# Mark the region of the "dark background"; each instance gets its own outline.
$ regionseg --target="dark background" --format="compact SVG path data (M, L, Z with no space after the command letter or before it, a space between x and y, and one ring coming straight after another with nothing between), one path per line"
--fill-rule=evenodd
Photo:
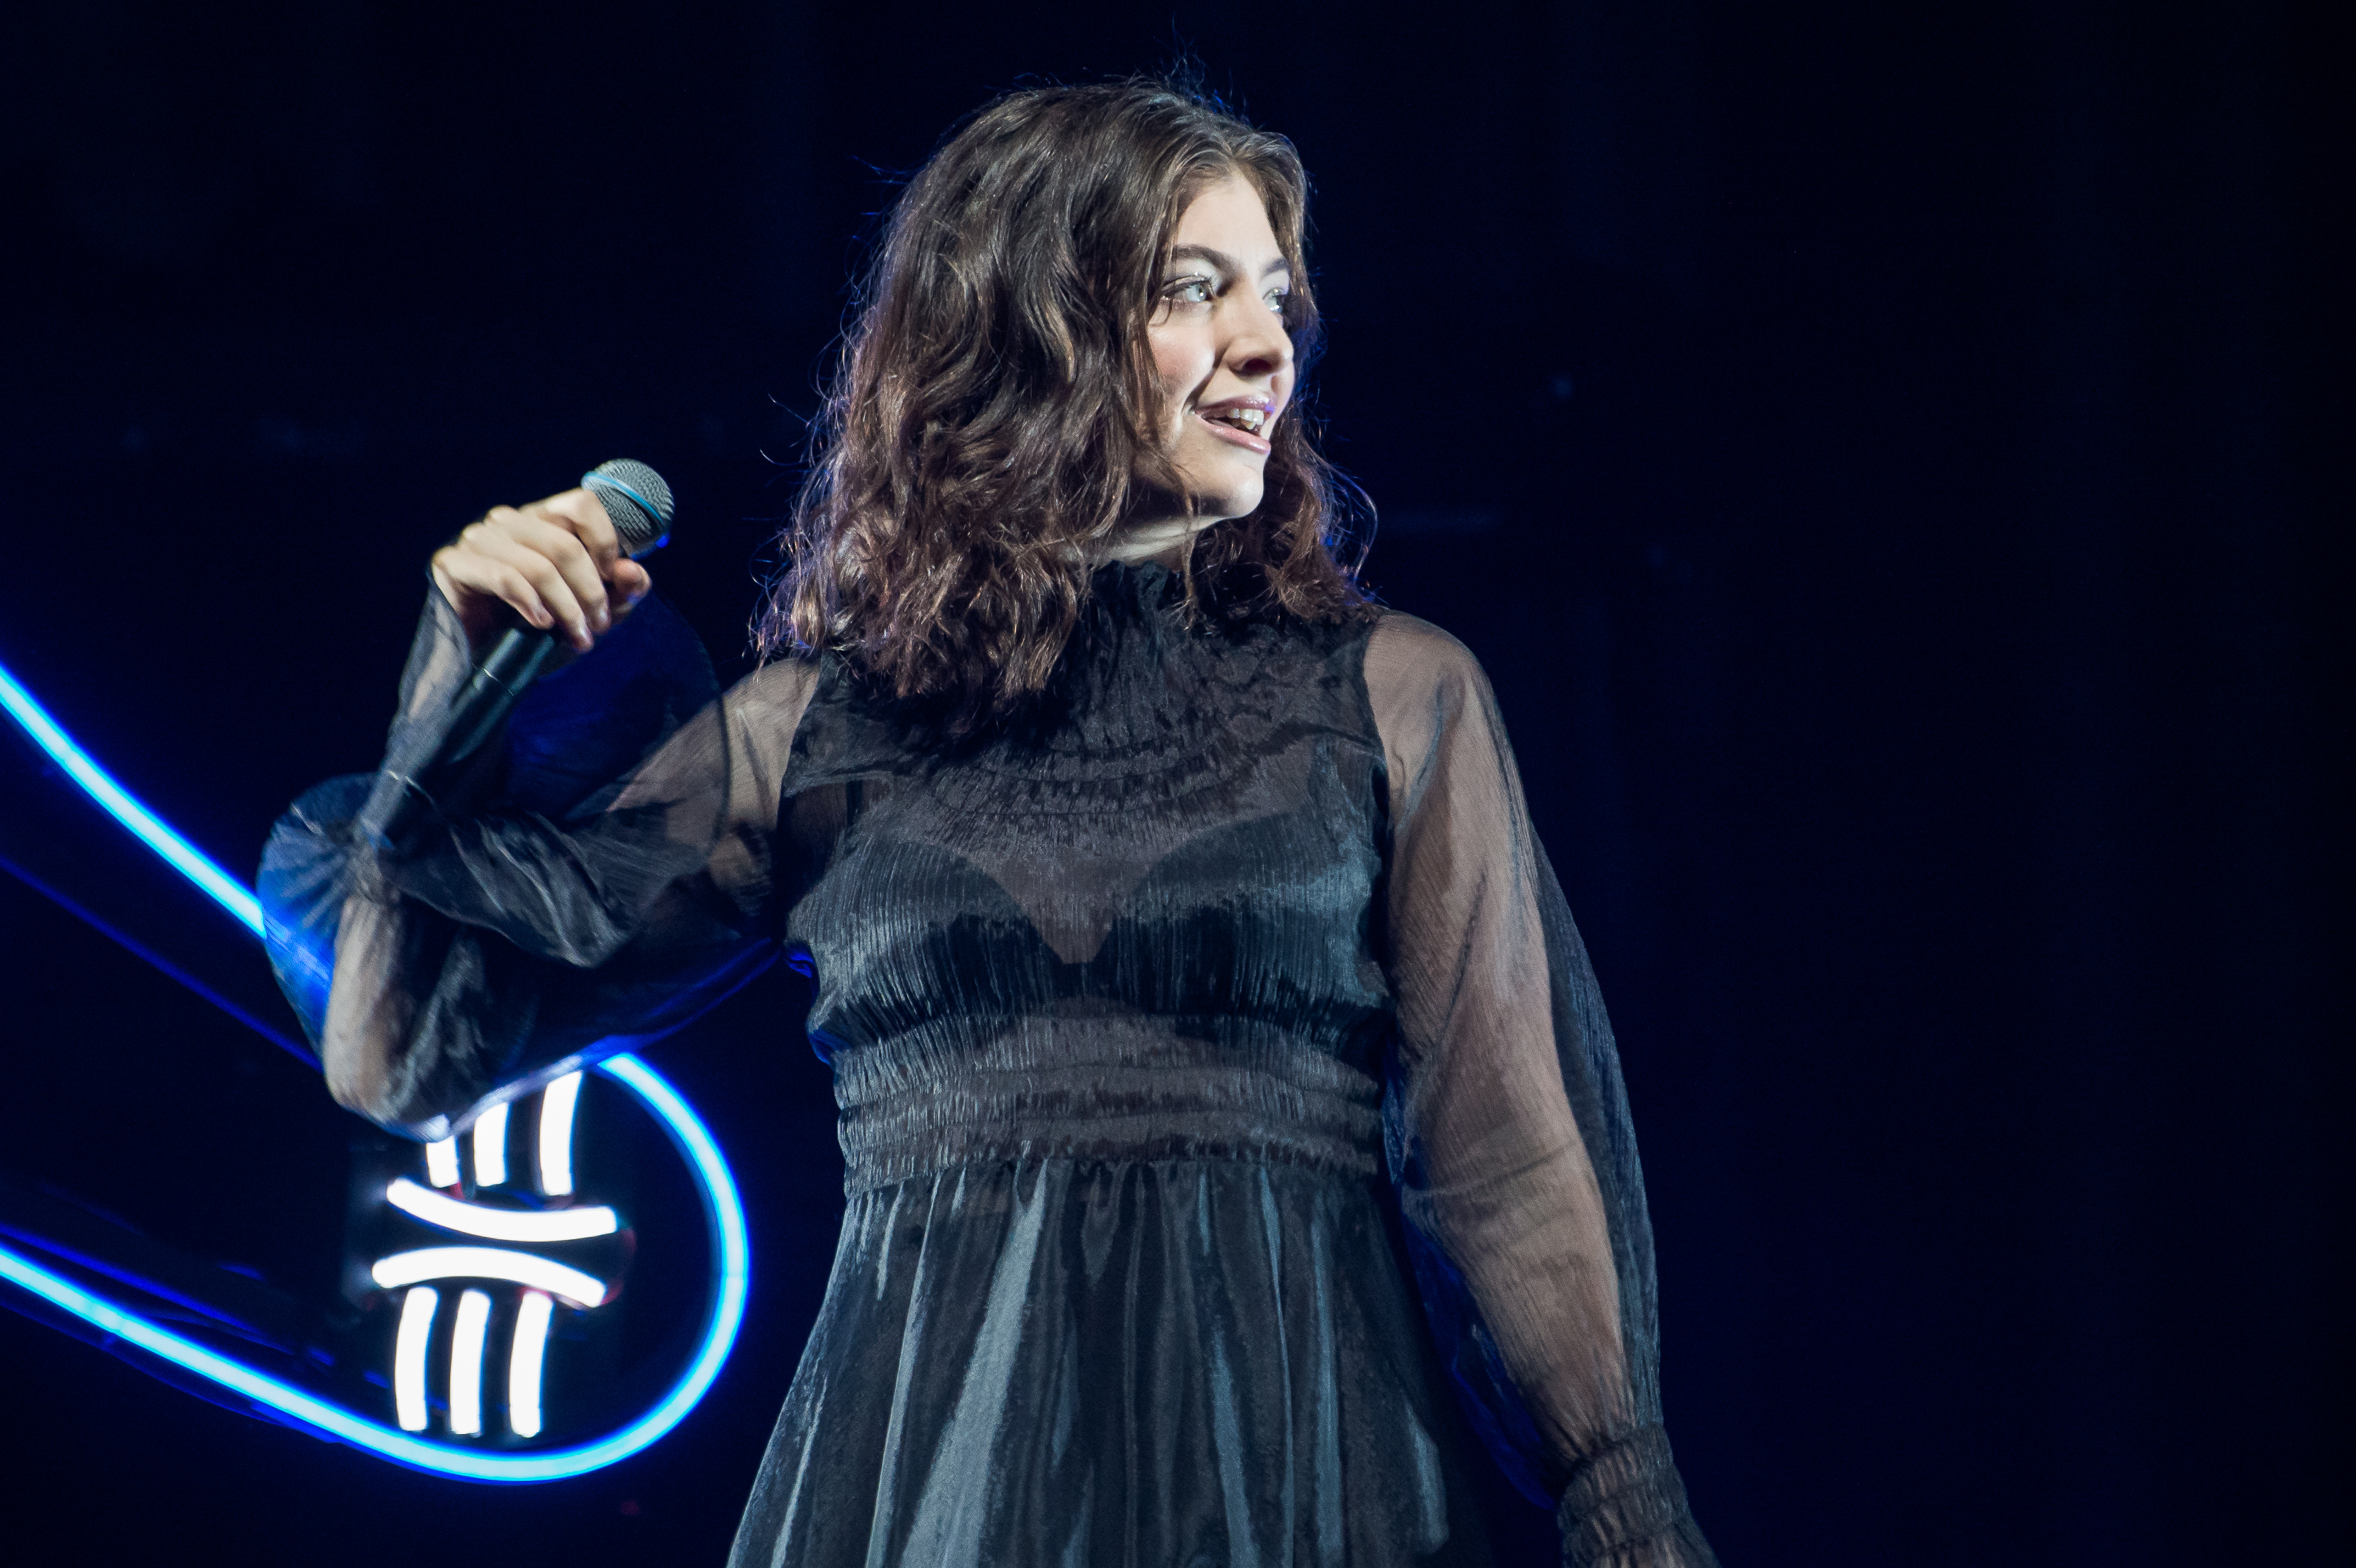
M2340 743L2345 496L2324 461L2347 442L2328 345L2343 323L2321 16L2272 5L1750 5L1687 0L1427 7L936 6L42 3L13 7L0 59L7 312L0 656L130 785L241 876L299 788L372 763L431 546L488 503L541 496L611 454L648 460L678 488L682 529L656 576L730 665L872 217L952 123L1001 88L1200 59L1208 84L1297 141L1317 183L1312 259L1332 335L1318 389L1331 450L1382 508L1370 583L1463 636L1494 676L1542 828L1612 999L1644 1149L1660 1251L1668 1417L1699 1517L1730 1564L2310 1562L2348 1535L2329 1460L2342 1360L2324 1287L2347 1247L2326 1206L2345 1008ZM498 1490L423 1477L201 1403L27 1318L0 1313L0 1541L45 1539L32 1561L717 1563L817 1302L840 1205L827 1085L778 980L658 1054L738 1161L755 1232L753 1327L710 1403L648 1454L573 1483ZM334 1139L315 1083L15 883L0 879L12 1136L79 1117L207 1145L229 1172L276 1138Z

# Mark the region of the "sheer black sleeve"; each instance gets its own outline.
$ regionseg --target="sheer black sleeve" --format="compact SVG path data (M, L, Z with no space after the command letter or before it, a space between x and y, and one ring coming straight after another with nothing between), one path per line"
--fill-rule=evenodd
M273 832L260 878L273 960L343 1103L382 1124L428 1139L448 1136L484 1106L686 1024L776 956L769 853L786 755L816 677L810 665L772 665L720 698L692 631L650 599L589 653L536 683L471 777L437 782L444 810L393 850L374 849L352 826L375 776L333 780L300 798ZM449 605L432 593L405 673L384 767L412 773L437 747L473 654Z
M1390 1111L1393 1156L1419 1279L1439 1341L1483 1436L1521 1482L1558 1501L1568 1563L1630 1568L1702 1568L1715 1560L1691 1518L1661 1423L1652 1238L1615 1045L1582 944L1529 822L1514 763L1486 678L1460 643L1413 617L1391 615L1376 624L1365 654L1365 680L1384 748L1389 795L1388 965L1400 1012Z

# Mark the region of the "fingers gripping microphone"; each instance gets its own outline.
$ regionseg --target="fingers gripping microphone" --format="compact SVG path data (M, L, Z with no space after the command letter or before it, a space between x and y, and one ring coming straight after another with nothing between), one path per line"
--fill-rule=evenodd
M428 784L453 777L498 730L518 699L546 666L557 645L554 632L513 625L501 634L452 700L439 740L423 758L388 757L358 822L363 835L380 848L395 846L437 808ZM650 466L627 459L605 462L582 478L582 485L597 498L616 529L622 554L637 559L667 543L675 506L669 487Z

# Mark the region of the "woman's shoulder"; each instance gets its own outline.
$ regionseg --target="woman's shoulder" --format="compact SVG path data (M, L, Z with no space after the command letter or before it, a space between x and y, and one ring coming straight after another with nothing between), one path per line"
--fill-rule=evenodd
M788 656L771 659L739 679L730 689L724 701L732 721L744 733L766 737L788 748L821 685L830 662L820 656Z
M788 655L768 659L737 681L729 693L732 702L798 707L806 704L818 687L828 662L820 656Z
M1462 696L1488 689L1487 677L1476 656L1457 637L1436 624L1413 614L1377 606L1368 623L1363 659L1364 679L1379 712L1387 700L1417 700L1442 695Z
M1386 609L1380 612L1368 633L1362 667L1366 706L1383 750L1402 779L1414 772L1451 740L1502 731L1490 680L1475 655L1452 634L1419 617Z

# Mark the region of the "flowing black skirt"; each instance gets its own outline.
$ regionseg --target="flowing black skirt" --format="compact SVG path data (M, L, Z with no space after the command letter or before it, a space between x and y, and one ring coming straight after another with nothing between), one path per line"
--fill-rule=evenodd
M1489 1562L1465 1470L1470 1453L1419 1320L1379 1187L1316 1167L1226 1159L1128 1160L1062 1157L954 1167L856 1194L846 1217L829 1291L741 1525L731 1563L819 1568L967 1568L1055 1563L1084 1568L1238 1568L1246 1564L1471 1564Z

